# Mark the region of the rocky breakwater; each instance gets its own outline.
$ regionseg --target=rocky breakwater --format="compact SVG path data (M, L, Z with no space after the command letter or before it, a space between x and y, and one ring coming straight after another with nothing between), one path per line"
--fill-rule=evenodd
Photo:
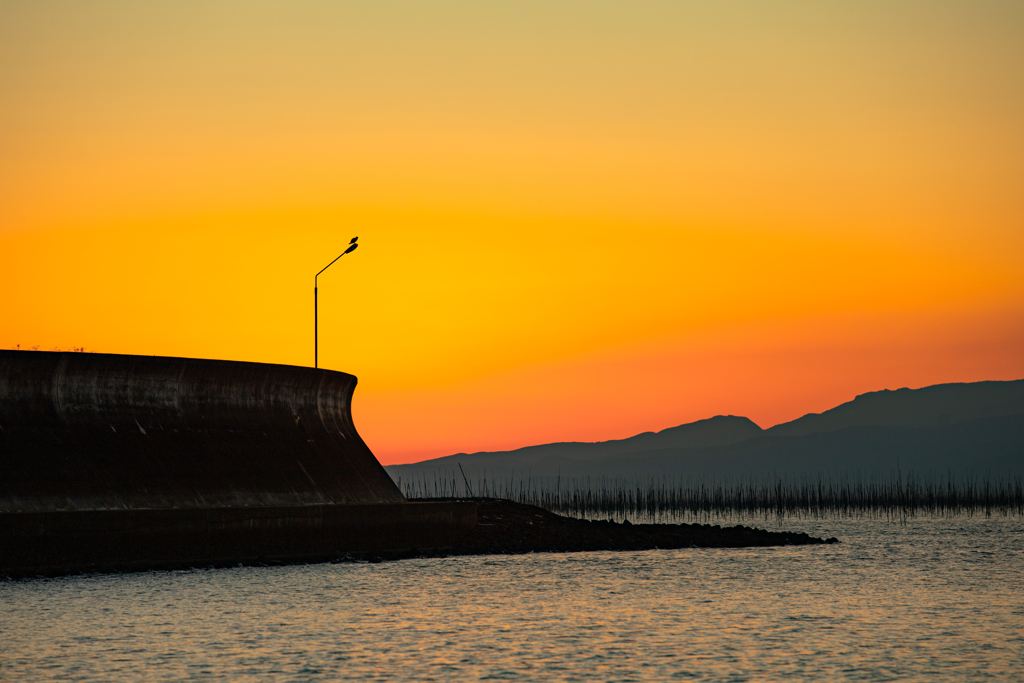
M374 559L398 559L409 557L508 554L539 552L634 551L661 549L696 548L727 548L822 545L839 542L836 538L821 539L804 533L774 532L740 525L727 527L703 524L632 524L628 522L592 521L565 517L538 507L499 499L474 498L457 500L476 504L477 525L452 543L451 547L438 552L422 551L377 555Z

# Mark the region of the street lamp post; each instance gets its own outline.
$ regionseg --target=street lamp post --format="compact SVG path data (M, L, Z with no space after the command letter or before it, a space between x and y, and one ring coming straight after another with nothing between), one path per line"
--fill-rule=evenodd
M359 246L357 242L358 237L354 237L350 241L348 248L341 254L315 275L314 282L314 367L318 368L318 315L317 292L317 277L321 274L343 256L353 251Z

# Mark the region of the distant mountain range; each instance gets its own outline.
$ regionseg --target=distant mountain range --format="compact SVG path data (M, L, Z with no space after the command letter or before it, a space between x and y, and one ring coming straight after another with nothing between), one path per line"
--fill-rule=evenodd
M913 472L920 476L943 475L947 472L1019 476L1024 474L1024 380L934 385L916 390L902 389L867 393L820 414L813 414L764 430L746 417L720 416L619 440L592 443L578 442L555 443L497 452L462 453L412 464L386 467L393 479L461 475L459 465L472 482L486 477L491 481L522 477L606 477L794 474L828 472Z

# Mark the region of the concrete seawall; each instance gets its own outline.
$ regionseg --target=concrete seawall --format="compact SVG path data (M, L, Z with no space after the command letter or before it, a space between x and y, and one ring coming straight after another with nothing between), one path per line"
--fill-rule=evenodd
M0 511L76 510L372 503L402 503L403 497L353 427L350 409L357 378L344 373L300 367L242 362L102 354L0 351Z
M446 544L458 531L475 525L475 506L463 504L413 504L404 498L353 427L350 405L357 378L340 372L282 365L163 357L54 352L0 351L0 571L54 573L111 567L140 567L194 562L273 561Z

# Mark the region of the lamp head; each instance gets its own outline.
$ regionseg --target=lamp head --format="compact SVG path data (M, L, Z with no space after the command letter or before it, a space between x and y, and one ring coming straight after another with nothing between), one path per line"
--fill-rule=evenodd
M359 246L358 243L351 243L349 247L346 250L343 255L349 253L353 251Z

